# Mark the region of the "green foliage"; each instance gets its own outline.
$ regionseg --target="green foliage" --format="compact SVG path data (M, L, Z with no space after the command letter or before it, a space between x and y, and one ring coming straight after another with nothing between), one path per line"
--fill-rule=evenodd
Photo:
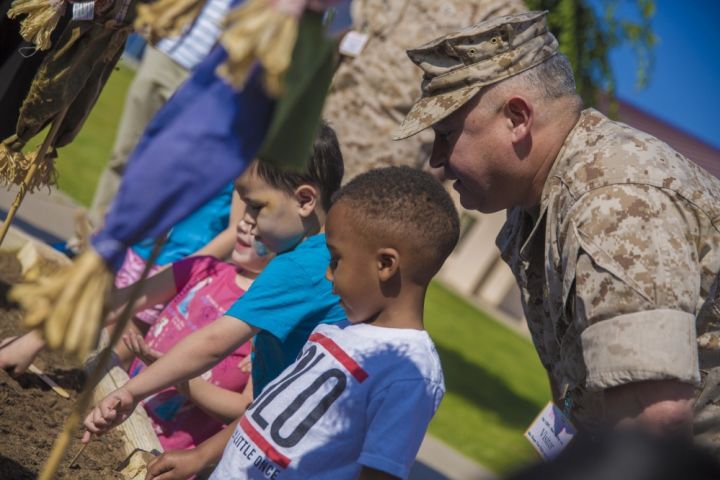
M436 345L443 367L447 392L438 412L430 425L430 432L454 448L495 472L508 472L538 458L533 449L523 436L525 429L550 398L547 376L530 341L434 282L429 289L425 309L425 324Z
M559 40L561 50L570 60L574 69L578 91L587 105L597 105L600 99L600 94L607 93L611 103L611 115L616 107L615 97L616 85L614 73L610 64L609 55L612 49L622 44L631 45L638 61L636 75L638 87L642 88L647 84L654 60L653 48L658 41L651 28L651 21L655 13L655 0L635 0L639 16L638 22L618 17L617 12L618 0L603 0L603 14L597 14L587 0L525 0L531 10L549 10L548 21L550 28Z

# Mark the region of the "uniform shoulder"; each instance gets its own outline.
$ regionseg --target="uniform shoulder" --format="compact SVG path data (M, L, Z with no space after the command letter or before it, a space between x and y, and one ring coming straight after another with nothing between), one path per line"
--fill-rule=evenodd
M625 184L646 185L671 191L692 202L714 219L720 218L720 181L664 142L649 134L622 123L611 120L595 110L590 109L583 111L580 119L566 140L551 175L576 199L595 189L613 185Z

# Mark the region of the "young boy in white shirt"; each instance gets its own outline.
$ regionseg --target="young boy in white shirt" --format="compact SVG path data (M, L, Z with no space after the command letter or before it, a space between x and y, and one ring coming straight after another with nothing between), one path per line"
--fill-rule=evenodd
M294 364L288 367L256 398L234 430L226 429L191 451L167 453L150 464L148 478L162 480L185 477L190 463L194 469L216 462L222 445L226 442L222 458L210 479L267 479L286 480L305 479L406 478L428 426L445 392L443 376L437 352L423 325L424 300L428 284L457 243L460 223L453 202L440 184L428 174L405 167L389 167L360 175L337 193L326 223L326 241L332 255L327 273L347 315L347 322L316 327Z

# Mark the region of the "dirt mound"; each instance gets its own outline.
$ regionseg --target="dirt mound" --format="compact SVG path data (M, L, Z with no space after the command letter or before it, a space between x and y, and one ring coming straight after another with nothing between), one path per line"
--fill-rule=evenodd
M0 479L7 480L35 479L49 454L56 436L61 430L64 422L71 410L84 378L79 365L71 363L57 353L43 352L34 363L72 395L69 400L60 397L35 375L28 373L13 379L7 372L0 370L0 458ZM114 470L124 459L121 448L122 442L116 431L93 441L84 452L72 468L68 468L69 461L81 446L78 433L59 469L56 478L77 480L119 479L124 478ZM0 338L25 333L20 326L20 313L4 299L10 284L19 280L20 265L12 255L0 253Z

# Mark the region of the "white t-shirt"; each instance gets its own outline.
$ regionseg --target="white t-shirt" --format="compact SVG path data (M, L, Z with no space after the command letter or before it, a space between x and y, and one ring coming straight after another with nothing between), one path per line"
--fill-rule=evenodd
M401 478L407 477L429 423L445 393L444 380L437 351L426 331L385 328L363 324L353 325L343 322L338 324L320 325L313 332L296 361L271 382L254 401L238 425L211 480L244 479L292 480L297 479L355 479L364 465Z

